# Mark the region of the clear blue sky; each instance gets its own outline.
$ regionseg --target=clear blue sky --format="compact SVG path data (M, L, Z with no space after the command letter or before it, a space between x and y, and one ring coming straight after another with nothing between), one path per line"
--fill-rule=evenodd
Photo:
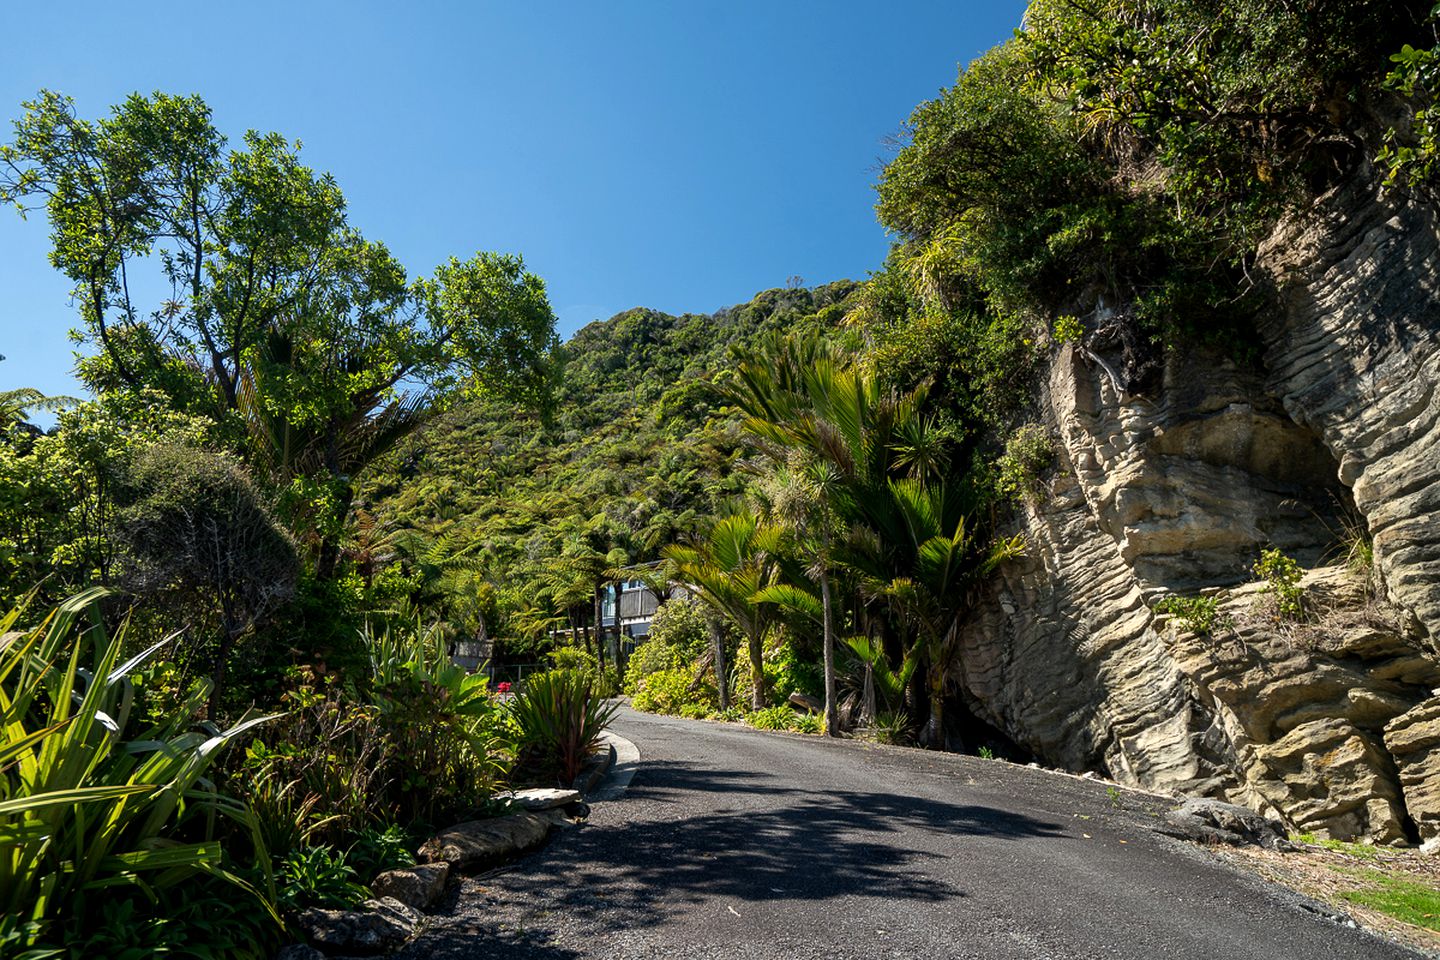
M953 81L957 65L1010 36L1024 9L1021 0L865 3L847 0L698 2L307 2L226 4L112 1L15 4L6 14L6 48L0 63L0 116L5 141L22 102L44 86L74 96L82 116L96 116L134 90L201 94L232 140L251 127L302 139L308 165L334 173L348 199L351 221L370 237L384 240L414 273L426 273L447 257L484 249L520 253L547 282L564 336L588 322L641 304L672 312L709 312L800 275L810 284L863 275L882 260L888 241L873 217L873 184L886 144L914 106ZM47 224L0 209L0 366L0 389L32 385L48 392L74 392L68 283L47 265Z

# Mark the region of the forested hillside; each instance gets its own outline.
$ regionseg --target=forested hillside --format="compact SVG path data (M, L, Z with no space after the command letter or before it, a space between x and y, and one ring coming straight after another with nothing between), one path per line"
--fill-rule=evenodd
M463 581L483 599L479 608L456 604L455 612L487 615L489 633L509 639L510 653L530 650L525 634L546 621L536 608L558 595L560 610L583 607L605 570L658 560L661 547L700 533L744 492L748 481L738 466L746 451L736 415L727 413L716 383L734 363L735 348L753 347L778 335L811 331L836 335L856 283L843 281L811 289L796 286L759 293L748 303L711 313L674 316L640 308L585 326L564 346L558 393L548 418L501 400L460 405L397 451L394 466L377 476L365 492L374 526L366 532L392 551L449 569L449 582Z

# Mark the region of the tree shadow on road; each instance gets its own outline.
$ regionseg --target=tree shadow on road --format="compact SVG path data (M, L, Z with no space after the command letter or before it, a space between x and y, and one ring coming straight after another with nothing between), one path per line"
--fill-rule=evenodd
M933 866L961 853L956 838L1018 839L1061 835L1060 825L986 806L942 802L875 791L822 791L793 786L793 780L752 771L717 769L681 761L649 761L624 802L636 816L620 824L588 826L565 835L551 848L481 882L495 890L500 911L515 910L541 926L563 919L593 933L660 924L685 907L716 897L744 902L833 900L849 897L878 897L897 910L916 903L937 903L967 896Z

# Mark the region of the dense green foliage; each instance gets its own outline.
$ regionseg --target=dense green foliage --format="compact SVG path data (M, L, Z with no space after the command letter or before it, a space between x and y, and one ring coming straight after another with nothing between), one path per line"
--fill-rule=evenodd
M866 281L772 290L710 316L629 310L558 344L543 282L516 256L484 252L412 279L388 250L350 225L338 184L302 164L298 143L255 131L229 146L200 98L136 94L96 121L53 92L28 103L0 157L0 200L49 219L52 264L73 283L89 401L0 392L0 610L0 815L0 953L269 955L288 910L356 902L378 869L404 862L424 832L450 818L484 816L511 778L566 782L578 770L610 711L601 701L621 684L641 709L938 747L974 746L985 733L955 695L963 629L987 577L1025 548L1007 519L1041 505L1062 451L1036 412L1037 372L1062 349L1101 369L1118 394L1145 394L1169 352L1220 344L1242 362L1256 362L1256 319L1273 305L1257 246L1282 218L1303 216L1320 193L1365 177L1429 202L1437 154L1435 12L1414 1L1035 0L1017 37L963 68L954 85L915 110L878 182L878 219L896 238L887 260ZM663 601L651 638L621 663L628 642L600 622L608 588L640 580ZM509 701L451 661L463 641L532 674ZM1271 550L1256 565L1284 618L1305 616L1298 566ZM1164 608L1195 630L1221 627L1213 598L1171 599ZM31 410L60 408L49 432L23 422Z
M490 634L508 638L513 654L522 658L551 628L587 628L593 621L593 593L610 569L658 559L661 547L702 530L746 485L735 466L745 450L739 432L713 383L728 365L729 350L783 330L835 328L854 284L838 283L815 289L771 290L742 306L707 315L670 316L647 310L631 311L581 329L564 348L565 369L550 425L497 402L468 404L454 410L399 450L394 465L364 492L383 529L428 531L462 545L494 603L488 613Z
M3 710L0 804L6 920L0 926L0 954L270 956L291 910L363 900L373 877L445 820L487 815L531 742L493 697L486 678L451 664L453 636L485 614L484 596L453 597L468 571L461 554L416 532L387 545L353 503L356 487L395 445L460 399L505 396L503 408L547 416L559 362L545 285L516 256L482 253L411 281L383 245L366 240L347 223L339 187L299 163L298 146L276 135L247 134L240 149L228 149L198 97L134 96L97 122L78 118L70 101L45 92L25 109L0 157L0 199L49 219L52 263L75 284L82 377L96 397L83 403L15 389L0 397L0 598L15 608L0 624L0 706ZM59 408L57 426L45 433L23 422L28 410ZM141 303L140 291L169 295Z
M195 728L209 690L199 685L157 717L137 709L134 672L159 650L160 643L123 662L127 631L107 633L98 606L104 592L95 588L54 609L29 628L11 633L28 611L16 607L0 618L0 891L0 951L9 956L25 949L82 942L123 904L146 915L155 897L177 904L209 877L221 886L201 885L217 902L228 896L248 899L253 916L268 917L270 929L253 934L262 942L275 936L280 925L269 900L269 860L253 815L244 805L217 793L208 777L221 750L270 718L257 716L217 734ZM179 949L195 931L154 918L135 922L131 935ZM112 944L91 940L89 946L109 956Z

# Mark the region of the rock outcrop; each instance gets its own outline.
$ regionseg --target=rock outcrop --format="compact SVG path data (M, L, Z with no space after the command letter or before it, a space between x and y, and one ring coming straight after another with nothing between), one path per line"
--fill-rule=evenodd
M1040 389L1042 414L1060 442L1048 491L1018 519L1029 555L997 576L965 632L956 685L970 710L1040 757L1071 770L1102 769L1123 783L1242 803L1305 833L1392 842L1440 837L1440 657L1440 394L1440 229L1434 209L1355 188L1322 198L1313 217L1277 232L1262 251L1262 264L1279 287L1281 307L1262 324L1263 362L1248 367L1215 352L1170 353L1156 385L1131 394L1105 357L1076 344L1059 350ZM1249 571L1261 549L1275 546L1307 567L1308 624L1287 623ZM1156 612L1156 602L1169 595L1214 597L1218 624L1200 633ZM1347 568L1340 546L1348 526L1362 528L1374 541L1374 575Z

